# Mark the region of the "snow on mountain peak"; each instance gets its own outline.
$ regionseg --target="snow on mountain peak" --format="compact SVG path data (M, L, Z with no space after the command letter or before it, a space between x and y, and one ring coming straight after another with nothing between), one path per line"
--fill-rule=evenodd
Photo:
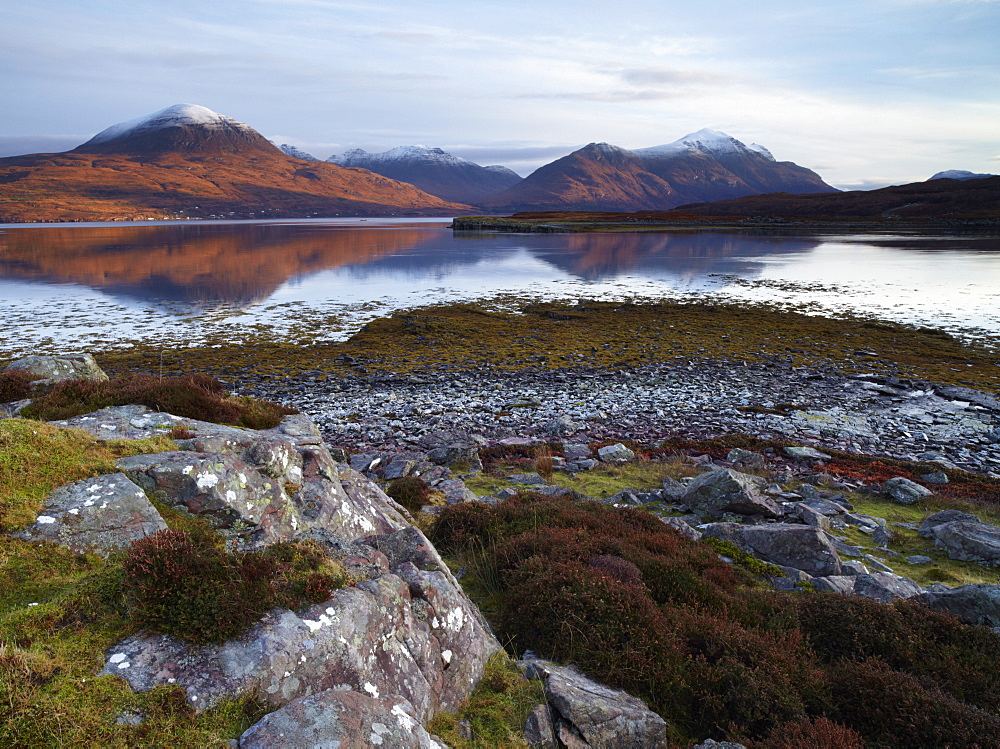
M990 177L998 175L982 173L975 173L965 170L957 170L953 169L939 172L930 177L927 181L946 178L963 181L966 180Z
M748 152L754 152L764 156L773 162L774 158L766 148L755 144L749 147L733 137L723 132L705 128L685 136L671 143L642 149L636 149L634 153L651 157L675 155L694 150L713 156L732 154L744 154Z
M135 132L152 131L170 127L195 125L213 127L229 126L250 130L248 126L232 118L220 114L202 106L191 104L177 104L154 113L110 126L93 137L89 142L95 144L106 142Z
M366 168L370 165L409 162L428 164L453 165L474 164L466 160L448 153L439 148L430 148L423 145L398 146L382 153L370 153L360 149L351 149L340 155L332 155L327 161L343 166L356 166Z

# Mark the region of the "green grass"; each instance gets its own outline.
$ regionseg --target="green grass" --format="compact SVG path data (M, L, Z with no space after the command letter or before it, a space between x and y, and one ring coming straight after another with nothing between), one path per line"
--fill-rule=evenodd
M526 680L511 658L501 651L496 654L487 662L483 677L469 698L456 713L443 713L436 716L428 725L429 732L438 736L454 749L497 749L529 746L522 737L524 725L532 708L545 702L543 682ZM458 726L459 721L469 721L473 737L470 741L459 733Z

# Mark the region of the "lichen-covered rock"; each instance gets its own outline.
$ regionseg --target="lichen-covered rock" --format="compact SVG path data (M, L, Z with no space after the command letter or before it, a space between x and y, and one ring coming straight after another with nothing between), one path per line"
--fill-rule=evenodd
M113 552L127 549L134 541L167 528L160 514L150 502L143 490L122 473L104 475L67 484L53 491L45 500L41 512L33 523L15 536L27 541L46 541L58 544L78 553L95 553L105 558Z
M689 484L685 493L680 500L694 512L711 517L717 518L728 512L744 515L760 515L771 518L781 517L781 510L774 501L760 494L753 478L749 476L730 469L723 469L700 474Z
M6 366L4 370L29 372L35 379L32 383L32 390L43 392L58 382L77 379L95 381L108 381L108 376L97 364L92 355L83 354L74 356L44 356L34 355L15 360Z
M747 450L740 448L733 448L726 456L727 461L747 467L762 468L766 466L766 460L763 455Z
M921 523L919 534L924 537L933 539L935 547L944 549L951 559L980 562L991 565L1000 565L1000 527L981 522L976 516L958 511L948 510L932 514Z
M599 458L602 462L609 463L624 463L633 461L637 458L634 452L621 443L620 443L599 448L598 453Z
M235 434L231 432L206 434L182 441L182 446L189 451L232 455L261 473L283 484L299 484L302 479L302 458L295 445L289 440L270 434L249 430Z
M262 719L241 736L239 746L243 749L273 749L277 747L357 749L380 747L387 749L443 749L444 745L431 735L419 723L409 702L398 696L375 697L352 690L331 689L293 701Z
M708 536L730 541L740 548L768 562L801 570L817 577L841 574L842 570L839 556L830 536L819 528L800 525L774 524L748 526L735 523L713 523L700 527L701 531Z
M592 680L571 666L561 666L542 660L521 661L527 677L544 680L546 699L556 715L555 726L559 740L570 749L654 749L667 746L666 723L660 716L650 710L645 702L622 691L610 688Z
M872 572L874 573L857 575L853 589L854 595L860 595L886 603L890 603L894 600L911 598L923 594L923 589L915 582L907 578L888 572Z
M783 453L788 457L795 460L806 461L829 461L832 457L811 447L799 446L787 446L782 448Z
M926 592L920 597L921 601L933 608L951 613L967 624L1000 627L1000 585L983 583L962 586L949 590Z
M894 503L904 505L912 505L933 495L929 489L904 477L895 477L884 482L883 491Z
M533 709L527 718L522 734L525 741L531 749L558 749L558 746L551 708L546 704L540 704Z
M164 684L176 684L183 689L191 706L200 711L246 692L278 708L295 699L333 688L349 688L375 698L397 694L412 703L417 720L424 722L441 710L455 711L481 677L486 660L501 646L480 624L474 605L439 572L422 571L406 562L397 568L408 580L395 573L335 591L330 600L299 613L276 608L240 637L218 645L191 647L167 636L135 635L107 651L103 673L121 676L138 692Z
M216 527L247 537L254 542L270 543L290 538L302 525L301 518L281 485L231 455L182 451L176 451L147 455L138 455L119 459L117 466L140 486L153 496L176 507L182 507L191 513L209 518Z
M248 434L248 430L195 420L155 411L145 406L137 405L126 405L102 409L98 411L66 419L50 422L56 426L79 429L87 432L98 439L112 440L131 439L143 439L159 435L167 434L176 429L180 429L199 435L230 435L236 438L243 438Z

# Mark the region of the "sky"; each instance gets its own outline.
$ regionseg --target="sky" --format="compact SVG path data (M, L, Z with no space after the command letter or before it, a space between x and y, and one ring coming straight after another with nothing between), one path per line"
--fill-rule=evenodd
M814 169L830 184L850 190L919 181L947 168L1000 174L1000 0L723 0L683 3L672 0L489 0L212 0L34 0L6 4L0 49L0 155L69 150L105 127L180 103L199 104L248 124L276 142L294 144L322 159L356 146L373 152L415 143L439 148L483 164L503 164L523 175L592 141L638 149L668 143L703 128L719 129L745 142L765 145L777 157Z

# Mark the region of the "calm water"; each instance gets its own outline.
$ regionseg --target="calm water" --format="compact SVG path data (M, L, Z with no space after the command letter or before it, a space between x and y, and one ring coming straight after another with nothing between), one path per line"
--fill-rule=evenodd
M1000 234L721 232L676 231L667 233L531 235L453 233L444 220L399 219L18 226L0 226L0 354L122 345L142 339L172 345L239 342L254 332L313 340L343 338L369 319L397 309L438 302L482 300L510 308L524 298L705 298L742 299L805 306L816 311L856 312L893 320L935 325L967 335L1000 339Z

